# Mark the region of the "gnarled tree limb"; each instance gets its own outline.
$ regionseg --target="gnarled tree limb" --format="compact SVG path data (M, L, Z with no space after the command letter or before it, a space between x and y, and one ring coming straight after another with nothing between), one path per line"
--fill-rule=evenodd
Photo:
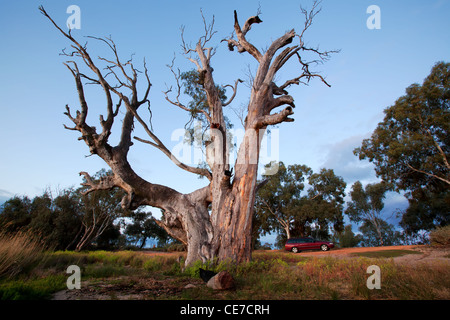
M254 129L260 129L268 126L269 125L275 125L284 122L292 122L295 120L291 118L289 118L289 116L294 114L293 110L292 112L292 107L286 107L285 109L277 113L273 114L265 115L257 118L254 122L251 127Z
M235 82L235 84L233 88L231 85L226 85L223 87L231 87L233 89L233 93L229 100L226 102L222 104L222 106L226 106L230 104L234 99L236 95L237 91L237 87L238 83L242 83L243 81L241 79L237 79Z

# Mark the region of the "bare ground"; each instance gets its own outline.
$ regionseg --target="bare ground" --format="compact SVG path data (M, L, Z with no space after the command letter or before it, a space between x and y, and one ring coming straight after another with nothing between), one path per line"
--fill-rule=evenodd
M202 281L197 279L187 279L183 280L173 279L166 279L162 280L150 278L139 278L126 276L122 276L112 280L104 281L100 279L95 281L83 281L81 284L81 289L68 290L68 289L60 291L54 294L52 300L143 300L151 297L154 299L173 296L178 294L184 290L188 290L187 285L192 285L197 286L202 284Z

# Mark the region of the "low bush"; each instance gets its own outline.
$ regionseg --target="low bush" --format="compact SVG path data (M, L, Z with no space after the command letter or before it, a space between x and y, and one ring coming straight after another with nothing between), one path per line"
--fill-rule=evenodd
M445 246L449 246L450 244L450 225L448 225L444 227L439 227L434 230L430 233L430 239L431 245Z
M147 271L154 272L160 270L162 270L161 269L163 265L160 259L159 259L151 258L153 259L149 259L143 263L143 268Z
M128 270L124 267L119 265L105 264L95 264L91 265L88 265L80 271L83 279L98 278L106 278L122 276L128 274Z

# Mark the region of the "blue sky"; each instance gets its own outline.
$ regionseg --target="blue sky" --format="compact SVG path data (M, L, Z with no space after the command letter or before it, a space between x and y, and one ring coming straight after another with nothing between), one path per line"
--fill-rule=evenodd
M72 76L62 63L65 59L58 54L69 44L37 10L41 3L59 25L64 26L69 15L66 11L71 4L81 8L81 30L73 30L73 36L84 41L84 36L111 36L118 46L119 53L124 60L135 54L134 61L138 65L146 58L152 84L150 95L155 133L171 148L180 141L170 141L174 130L183 128L187 115L165 102L162 91L175 83L167 66L176 55L175 66L187 71L194 66L180 54L180 26L185 25L185 40L195 43L203 31L200 8L208 21L214 14L216 34L212 41L218 50L212 61L217 84L232 84L238 78L246 79L249 67L254 65L249 55L230 52L221 40L233 32L233 10L237 10L242 23L260 7L262 23L253 27L247 37L259 48L265 48L275 39L294 27L297 32L303 28L303 18L299 10L300 4L309 9L313 1L270 1L266 0L230 1L102 1L60 0L46 1L24 0L20 1L2 1L0 5L0 38L2 45L0 52L0 146L0 198L8 198L14 195L38 196L47 188L54 190L80 185L79 171L86 171L93 174L105 166L100 158L86 157L89 153L83 142L77 141L78 134L64 129L63 124L71 125L63 114L66 103L74 110L78 108L77 96ZM448 61L450 53L450 0L421 1L348 0L340 1L323 0L322 10L305 36L306 42L313 47L319 46L323 50L341 49L328 62L316 68L333 87L329 88L315 80L308 86L291 87L289 92L296 99L295 122L279 125L279 159L286 164L305 164L317 171L323 167L330 168L343 177L349 186L357 180L367 183L377 181L372 166L357 159L352 152L372 132L383 117L383 109L393 104L409 84L422 82L436 61ZM189 192L206 184L191 174L180 170L158 151L136 142L130 154L130 162L135 170L147 180L170 186L182 192ZM98 126L98 115L106 110L103 95L91 86L87 91L90 108L88 123ZM370 15L365 12L370 5L378 5L381 11L381 30L369 30L365 23ZM406 203L402 196L391 194L386 202L386 215ZM249 88L241 84L233 106L240 107L248 101ZM88 40L92 56L106 52L96 41ZM291 65L278 75L280 83L296 72ZM238 125L238 121L232 112L227 112L231 119ZM136 135L146 138L137 125ZM117 129L110 139L117 139Z

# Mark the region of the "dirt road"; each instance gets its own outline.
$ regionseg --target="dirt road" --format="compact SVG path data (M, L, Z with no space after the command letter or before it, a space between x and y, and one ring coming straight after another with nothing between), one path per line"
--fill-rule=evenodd
M409 250L420 251L421 247L422 248L428 247L423 245L406 245L402 246L393 246L371 247L362 247L344 248L332 249L328 251L309 251L301 252L300 255L311 256L317 256L315 255L321 256L325 255L334 256L349 256L355 253L366 252L380 251L391 250Z
M394 262L399 263L406 263L410 264L439 262L449 264L450 266L450 248L444 248L432 247L425 245L406 245L402 246L394 246L372 247L362 247L348 248L332 249L328 251L308 251L297 253L302 256L327 256L339 258L348 258L354 256L354 253L371 252L390 250L409 250L417 252L421 254L408 254L393 258Z
M417 252L421 254L407 254L393 258L395 262L402 263L430 263L434 261L438 261L450 264L450 248L445 248L433 247L426 245L402 245L400 246L367 247L340 248L327 251L305 251L296 254L282 250L270 250L273 252L282 252L288 254L310 257L326 257L326 256L338 258L349 258L356 257L354 253L372 252L390 250L409 250ZM172 256L177 257L182 256L186 253L178 252L172 252L172 253L152 251L143 251L144 254L149 255ZM265 252L262 250L258 252Z

